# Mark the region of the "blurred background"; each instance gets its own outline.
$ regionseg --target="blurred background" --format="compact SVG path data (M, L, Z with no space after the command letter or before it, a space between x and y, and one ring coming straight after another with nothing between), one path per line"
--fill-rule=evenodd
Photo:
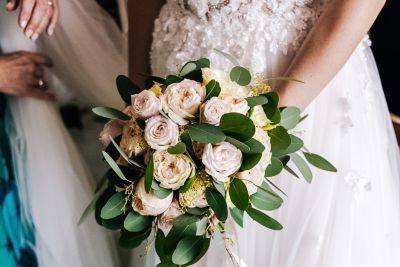
M377 62L389 108L391 112L398 138L400 139L400 99L395 95L399 93L399 83L398 81L399 75L398 71L400 63L400 52L397 41L395 43L396 25L400 25L400 1L396 0L388 0L382 12L371 30L370 35L372 42L372 48ZM100 122L97 123L89 110L85 110L73 105L65 105L61 107L61 113L68 128L70 129L71 133L80 139L92 139L94 135L97 135L102 125ZM119 5L126 4L126 0L96 0L114 19L116 23L125 31L124 18L120 18ZM83 127L92 129L84 134L88 136L80 136ZM88 153L95 153L89 147Z

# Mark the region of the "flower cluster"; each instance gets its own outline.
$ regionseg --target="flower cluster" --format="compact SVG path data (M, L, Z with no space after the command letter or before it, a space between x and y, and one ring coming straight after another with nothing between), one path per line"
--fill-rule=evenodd
M168 242L160 256L162 262L180 265L191 265L200 258L201 247L208 246L215 229L223 229L229 210L233 219L242 227L244 211L253 219L270 229L279 230L283 226L263 212L279 208L284 200L271 188L275 187L269 178L277 175L285 168L293 172L287 164L293 162L307 181L311 181L305 160L318 167L331 165L321 157L303 150L303 141L288 132L300 122L300 110L294 107L280 108L278 95L270 91L268 86L260 78L253 78L248 70L236 65L229 74L211 68L209 59L200 59L186 63L178 75L171 75L165 78L150 76L146 82L146 89L142 90L123 75L117 78L118 91L127 104L125 110L121 111L107 107L98 107L93 110L97 115L111 119L100 134L100 141L107 146L103 154L111 169L107 172L103 191L96 202L97 217L99 224L112 229L121 229L120 245L129 248L136 247L149 236L153 228L156 232L156 244L165 237ZM192 257L182 256L188 243L194 243ZM305 159L299 155L301 150ZM180 235L183 228L186 232Z

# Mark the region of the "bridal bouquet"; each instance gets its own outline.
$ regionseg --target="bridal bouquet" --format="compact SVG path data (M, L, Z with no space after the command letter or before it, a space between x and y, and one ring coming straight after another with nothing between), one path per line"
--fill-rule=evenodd
M207 251L215 230L224 234L224 225L229 215L242 228L244 213L262 225L273 230L279 230L283 228L279 222L267 215L266 211L278 209L284 201L280 195L284 194L270 179L285 170L297 177L301 176L310 183L313 176L309 164L327 171L337 171L328 161L306 149L302 140L290 131L302 120L299 109L295 107L279 107L279 96L270 89L264 77L260 75L251 76L250 71L242 67L231 56L219 51L235 64L230 73L210 68L210 61L204 58L186 63L177 75L170 75L165 78L151 76L147 78L146 89L141 89L124 76L117 77L118 90L127 107L122 111L108 107L95 107L93 113L109 119L100 136L101 141L107 146L103 155L110 168L99 185L94 199L85 212L82 219L93 209L98 223L107 228L120 230L119 245L126 248L135 248L148 239L148 244L155 242L156 251L161 261L160 266L189 266L200 260ZM153 231L154 236L149 238Z

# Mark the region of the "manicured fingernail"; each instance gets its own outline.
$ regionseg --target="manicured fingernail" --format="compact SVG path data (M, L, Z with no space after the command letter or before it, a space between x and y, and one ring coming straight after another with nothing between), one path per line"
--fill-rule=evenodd
M25 35L29 38L32 36L33 32L33 30L29 29L25 32Z
M8 2L6 5L7 10L8 9L11 9L13 6L12 2Z
M20 26L24 29L27 25L27 21L26 20L22 20L24 21L21 21Z
M40 34L37 33L33 34L31 39L34 41L36 41L39 36L39 35Z
M48 29L48 35L51 35L49 36L53 35L54 31L54 27L53 29L52 27Z

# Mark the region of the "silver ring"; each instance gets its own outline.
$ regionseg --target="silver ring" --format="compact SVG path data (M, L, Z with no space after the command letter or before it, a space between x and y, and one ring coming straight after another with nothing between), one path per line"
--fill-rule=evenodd
M44 83L43 79L39 79L38 83L39 87L43 87Z

